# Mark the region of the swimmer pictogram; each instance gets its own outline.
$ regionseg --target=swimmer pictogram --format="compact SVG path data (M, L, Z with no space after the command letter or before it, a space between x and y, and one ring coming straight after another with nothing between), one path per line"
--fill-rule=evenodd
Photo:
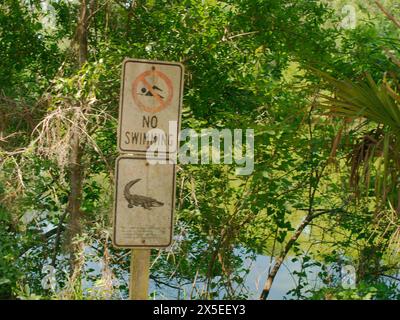
M132 83L132 94L135 104L143 111L150 113L157 113L165 109L171 104L173 97L173 87L171 79L161 71L156 70L156 66L152 66L151 69L140 74Z

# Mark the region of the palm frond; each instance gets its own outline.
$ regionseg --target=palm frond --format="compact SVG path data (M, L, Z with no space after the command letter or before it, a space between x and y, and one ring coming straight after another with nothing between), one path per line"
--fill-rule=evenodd
M387 207L387 201L398 204L396 211L400 215L400 195L397 191L400 177L400 96L398 92L400 88L396 79L391 79L390 84L385 77L382 82L377 84L368 73L363 80L357 82L347 79L339 80L324 72L311 68L315 74L321 77L330 86L332 94L320 94L321 100L318 105L329 110L332 114L349 119L356 119L363 118L377 127L368 132L363 132L361 137L357 140L348 156L351 168L350 185L357 197L361 195L360 190L365 195L369 195L371 180L374 179L376 201L378 205L377 210ZM397 89L392 89L393 84Z
M334 114L350 118L365 118L378 124L382 124L389 127L398 134L400 131L400 102L394 94L394 89L388 90L388 83L377 84L369 74L364 80L357 83L347 79L343 80L338 80L324 72L314 69L314 72L327 82L333 88L334 96L323 94L319 95L323 98L320 105L329 109Z

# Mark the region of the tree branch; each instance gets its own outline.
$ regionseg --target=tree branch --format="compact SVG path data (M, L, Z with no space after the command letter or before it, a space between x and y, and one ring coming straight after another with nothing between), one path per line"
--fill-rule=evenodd
M375 3L379 8L386 16L389 20L391 20L399 29L400 27L400 21L395 18L378 0L374 0Z

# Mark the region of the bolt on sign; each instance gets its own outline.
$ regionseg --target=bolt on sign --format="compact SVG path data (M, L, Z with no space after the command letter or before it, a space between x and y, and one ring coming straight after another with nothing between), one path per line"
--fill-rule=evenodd
M113 242L116 247L127 248L166 247L171 244L173 231L173 216L175 197L175 165L171 164L149 164L147 158L124 155L116 159L116 173L115 171L116 182L114 211L114 223Z
M150 145L157 144L162 144L167 152L177 152L177 142L183 91L183 83L184 67L179 63L129 59L125 59L123 63L121 86L120 106L118 140L118 148L121 153L134 153L146 152ZM160 129L156 135L148 132L153 129ZM169 121L175 121L176 125L171 127Z

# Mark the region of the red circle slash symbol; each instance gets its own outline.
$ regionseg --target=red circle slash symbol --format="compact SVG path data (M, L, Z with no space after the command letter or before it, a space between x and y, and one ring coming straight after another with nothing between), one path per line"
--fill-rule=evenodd
M137 106L142 110L149 113L156 113L161 111L168 107L171 104L173 96L173 90L172 81L162 72L155 70L155 67L152 67L152 70L146 71L140 74L132 83L132 93L133 99Z

